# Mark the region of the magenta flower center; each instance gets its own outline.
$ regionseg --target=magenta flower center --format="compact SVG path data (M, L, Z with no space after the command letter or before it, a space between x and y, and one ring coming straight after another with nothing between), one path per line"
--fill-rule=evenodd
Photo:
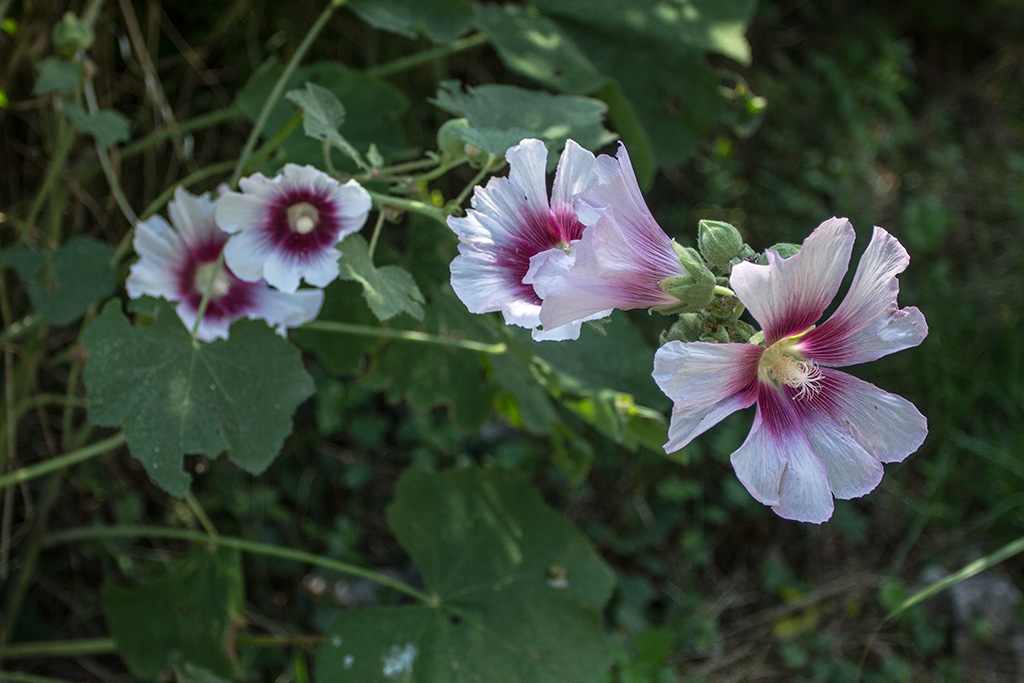
M224 264L217 268L217 262L227 240L227 235L219 230L211 230L202 242L188 245L187 254L177 273L177 298L193 311L197 311L208 286L213 286L203 318L211 320L234 319L250 313L256 305L260 282L247 282L240 279Z
M517 236L509 245L499 248L500 256L507 266L510 279L509 285L521 299L537 305L541 305L541 299L535 292L532 284L523 283L523 279L529 270L531 257L552 248L566 249L570 243L581 238L584 227L572 209L557 211L551 210L541 213L527 213L521 216L523 223L519 228Z
M812 398L820 391L823 375L815 363L803 357L797 349L797 340L803 333L776 341L762 353L758 366L758 378L762 383L779 387L784 385L796 390L795 399Z

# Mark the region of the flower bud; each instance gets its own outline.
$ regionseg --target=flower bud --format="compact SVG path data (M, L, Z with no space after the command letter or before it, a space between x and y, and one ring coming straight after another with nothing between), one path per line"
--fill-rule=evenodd
M53 27L52 34L53 43L58 53L67 58L73 57L78 51L88 49L93 42L94 36L92 28L70 11L65 13L60 21Z
M680 315L678 320L666 331L662 333L660 341L662 345L670 341L692 342L699 340L704 330L704 315L698 312L685 313Z
M734 257L738 254L743 246L743 240L738 230L731 224L719 221L707 220L700 220L698 226L698 245L701 253L707 262L715 266L724 266Z
M678 304L657 307L655 310L665 314L674 314L699 310L708 306L712 301L716 282L715 277L705 264L699 253L692 248L679 246L674 240L672 245L684 269L686 274L661 280L658 284L661 289L679 300Z
M456 118L447 120L439 129L437 135L437 146L445 161L453 161L467 156L466 149L467 143L458 135L458 131L470 128L470 122L465 118Z

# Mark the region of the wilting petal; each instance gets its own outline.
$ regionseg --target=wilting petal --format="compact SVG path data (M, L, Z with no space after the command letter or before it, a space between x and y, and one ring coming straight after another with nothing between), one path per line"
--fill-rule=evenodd
M665 445L666 453L682 449L694 438L719 422L731 413L752 405L757 397L756 376L758 359L765 348L751 344L726 344L669 342L655 353L653 377L661 389L674 402L669 431L669 440Z
M784 518L803 522L822 523L831 517L834 506L825 468L812 449L799 425L792 403L782 390L760 385L756 415L750 434L738 450L732 454L731 461L739 479L753 496L764 504L772 506L775 513Z
M809 358L820 364L840 367L871 361L891 353L920 344L929 332L923 314L915 307L899 308L897 302L899 284L896 276L909 265L909 256L899 241L883 229L875 226L870 243L860 261L850 290L834 314L824 323L801 339L799 348Z
M854 230L846 218L833 218L821 224L804 242L799 252L788 259L782 259L773 249L767 252L769 262L767 266L744 262L734 266L730 279L731 287L764 330L767 346L779 339L805 331L817 321L837 293L848 265L855 237Z

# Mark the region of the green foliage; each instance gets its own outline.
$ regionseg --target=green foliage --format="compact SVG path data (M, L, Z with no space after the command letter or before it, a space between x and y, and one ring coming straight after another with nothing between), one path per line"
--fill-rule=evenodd
M417 0L350 0L346 7L372 26L413 38L419 33L423 33L436 43L450 42L466 32L472 25L472 4L470 0L433 0L429 2L421 2Z
M317 673L323 680L404 681L421 683L498 682L559 683L594 680L610 665L610 659L601 626L601 611L611 594L613 580L611 572L571 524L544 505L539 494L528 486L521 475L507 471L470 468L435 474L409 468L400 479L387 517L393 531L418 568L436 604L352 610L342 614L317 655Z
M33 306L45 320L55 325L69 325L80 319L91 305L111 295L115 286L114 274L111 264L114 252L109 245L87 237L75 237L53 252L42 253L23 247L13 247L0 252L0 265L13 267L28 287L28 294Z
M107 109L91 113L87 112L77 104L67 102L64 106L64 112L75 127L79 132L92 136L101 147L108 147L130 139L130 122L126 117L115 111Z
M192 478L182 470L184 455L194 453L215 457L226 450L231 461L254 475L264 471L278 454L292 427L292 415L296 407L312 394L312 380L304 370L298 350L269 329L263 321L242 320L232 327L229 339L197 344L165 301L155 302L151 321L140 320L132 327L116 301L108 303L82 336L90 357L84 373L90 422L104 426L124 426L129 449L155 483L172 495L184 496Z
M109 582L104 586L101 597L104 612L119 653L135 675L148 680L157 680L161 671L184 666L191 670L191 680L210 681L209 675L204 679L195 667L200 667L218 676L231 678L235 670L233 654L228 650L234 631L241 619L244 608L242 565L238 551L224 549L212 550L196 547L189 556L176 562L165 576L144 581L134 588L120 588Z
M509 146L516 144L525 137L536 137L544 140L555 149L560 149L567 138L571 138L586 148L597 149L614 139L614 135L603 127L602 120L607 106L597 100L578 96L558 95L503 85L486 85L464 89L458 82L444 82L433 103L455 116L467 118L471 128L454 130L453 134L495 156L502 157ZM557 162L557 158L551 158L548 163L552 169Z
M378 319L384 321L404 312L419 320L423 320L424 312L422 305L425 301L411 274L399 266L389 265L377 268L373 263L366 242L360 235L352 235L344 240L341 246L342 254L339 262L342 279L356 281L363 287L363 294L369 306Z
M81 64L54 57L48 57L36 63L37 77L32 89L32 95L37 96L52 93L58 93L68 95L73 94L81 84L83 79L83 74Z

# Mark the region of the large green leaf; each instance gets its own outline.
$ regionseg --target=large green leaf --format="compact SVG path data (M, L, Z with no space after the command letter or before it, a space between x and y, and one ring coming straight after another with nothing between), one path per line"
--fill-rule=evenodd
M115 252L108 244L86 237L75 237L55 251L47 253L36 252L25 247L15 247L0 252L0 266L13 266L27 286L28 294L33 306L45 320L55 325L68 325L79 319L92 304L111 295L115 286L114 272L111 263Z
M472 3L468 0L350 0L346 6L373 27L404 35L413 38L420 31L436 43L450 42L468 31L472 24Z
M615 135L605 129L602 120L608 107L599 100L580 96L558 95L506 85L484 85L464 90L459 82L447 81L442 83L433 103L456 116L465 117L470 123L470 131L474 130L497 134L513 130L520 139L530 136L545 140L553 149L560 149L567 138L571 138L585 148L596 150L615 139ZM500 143L485 151L502 157L507 149L506 141L498 136ZM553 157L549 162L552 166L558 159ZM476 145L480 140L466 140Z
M438 604L354 610L341 615L316 657L319 680L371 683L586 683L598 680L610 665L611 658L600 615L614 584L612 572L570 522L547 507L519 473L471 468L438 474L410 468L397 484L395 500L386 515L398 540L409 553Z
M162 670L180 667L201 667L219 676L231 677L234 667L233 659L227 649L231 640L230 634L240 620L244 609L243 582L240 557L238 551L225 549L213 550L197 547L189 556L175 563L166 576L146 581L133 588L121 588L109 583L104 586L101 597L104 611L119 653L136 676L155 681Z
M324 367L333 374L346 374L354 372L359 366L364 356L381 343L381 338L312 330L299 327L292 332L294 339L302 348L313 352ZM378 326L378 319L372 314L361 293L363 288L358 283L338 279L325 289L325 300L318 317L318 321L333 321L368 326Z
M557 90L570 93L588 93L599 87L607 78L598 71L587 57L563 31L557 23L529 8L511 4L485 4L477 6L477 23L485 31L503 61L509 68Z
M294 409L314 392L312 380L303 368L299 350L275 333L263 321L243 320L233 324L228 339L195 345L169 304L156 300L152 323L131 325L116 301L109 303L87 329L82 339L89 354L84 373L89 421L102 426L124 426L129 452L142 463L152 480L172 495L182 496L189 488L190 476L182 471L184 454L204 454L212 458L226 450L231 461L248 472L258 475L275 459L291 429Z
M732 58L743 64L749 64L750 49L743 34L757 0L632 0L628 3L617 0L533 0L543 12L597 28L611 37L624 36L644 39L648 44L670 48L682 46L695 51L716 52Z

